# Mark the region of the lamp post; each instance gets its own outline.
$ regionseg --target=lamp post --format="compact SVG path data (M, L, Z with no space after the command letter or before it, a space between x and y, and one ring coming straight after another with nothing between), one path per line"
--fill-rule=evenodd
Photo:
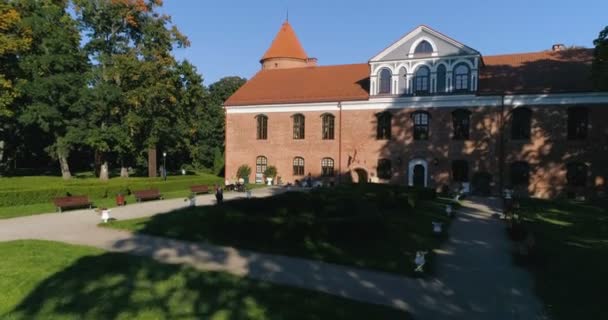
M167 178L166 161L166 157L167 153L165 152L163 152L163 180L167 181L166 180Z

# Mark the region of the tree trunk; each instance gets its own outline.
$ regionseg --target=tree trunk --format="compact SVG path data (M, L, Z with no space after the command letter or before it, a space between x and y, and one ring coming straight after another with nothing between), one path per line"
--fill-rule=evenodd
M101 156L101 152L95 150L94 155L94 173L96 176L100 176L100 168L102 164Z
M153 177L157 177L157 153L156 148L149 148L148 151L148 176L152 178Z
M101 165L100 172L99 176L100 180L105 181L109 180L109 166L107 160L104 160Z
M128 168L123 166L122 165L120 173L120 177L124 178L128 178L129 177Z
M2 175L2 171L4 167L4 150L5 142L1 140L0 141L0 176Z
M72 178L67 157L64 155L58 154L58 157L60 165L62 176L62 177L64 180L68 180Z

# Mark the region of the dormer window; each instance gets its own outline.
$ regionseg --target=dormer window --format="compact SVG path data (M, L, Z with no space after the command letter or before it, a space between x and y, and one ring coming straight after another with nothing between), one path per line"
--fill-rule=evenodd
M459 92L470 91L470 70L468 66L464 64L458 64L454 70L454 91Z
M416 47L414 53L417 54L429 54L433 53L433 48L431 44L428 41L424 40L423 39Z
M387 69L383 69L380 73L380 81L379 94L390 94L391 92L391 81L392 76L391 71Z
M424 66L421 66L416 72L414 80L414 93L418 95L422 95L427 94L430 92L430 71L428 67Z

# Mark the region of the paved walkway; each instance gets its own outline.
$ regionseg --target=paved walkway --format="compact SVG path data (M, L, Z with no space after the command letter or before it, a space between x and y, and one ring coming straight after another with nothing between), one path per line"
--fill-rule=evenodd
M221 271L276 283L320 291L359 301L385 305L408 311L417 319L539 319L540 305L532 293L530 277L523 271L512 266L509 253L509 245L501 223L492 217L497 207L493 200L476 199L475 201L467 201L450 229L450 239L437 258L439 278L433 279L413 279L394 275L302 259L266 254L226 247L180 241L96 227L100 217L87 210L0 220L0 242L21 239L40 239L92 246L115 252L122 252L151 257L163 263L186 264L203 271ZM148 216L184 207L183 198L129 205L125 207L113 209L113 215L120 220ZM253 197L267 197L282 191L275 189L260 189L253 192ZM197 205L213 204L213 197L209 195L197 197ZM227 201L243 194L226 194Z

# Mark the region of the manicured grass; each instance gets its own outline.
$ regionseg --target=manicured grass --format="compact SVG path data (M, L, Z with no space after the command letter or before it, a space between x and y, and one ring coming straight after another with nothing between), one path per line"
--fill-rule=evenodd
M150 188L158 188L166 199L186 197L190 194L189 185L201 184L212 185L222 182L223 178L207 174L185 176L170 176L167 181L163 181L158 178L114 178L105 183L95 178L76 178L66 181L58 177L45 176L0 178L0 219L31 215L43 213L54 212L56 209L52 203L52 198L56 196L65 196L67 192L76 195L83 194L89 196L95 207L115 207L115 194L121 190L136 190ZM126 203L136 203L134 195L126 195ZM265 187L262 185L252 185L247 188Z
M230 201L221 206L214 206L190 208L148 218L113 222L104 226L178 239L207 242L263 252L294 256L408 275L413 275L415 251L420 250L431 250L439 246L444 237L437 237L432 232L432 221L448 222L444 212L445 204L450 200L419 200L414 191L392 186L370 185L366 186L343 186L332 189L321 189L309 193L293 192L282 194L271 198ZM432 255L428 255L430 264L432 265ZM415 208L410 206L416 201Z
M608 279L605 275L608 268L608 202L592 204L562 201L523 200L521 212L527 222L526 227L535 235L537 246L537 254L534 260L525 264L535 275L537 293L543 300L548 311L553 319L608 319L608 310L604 304L608 285Z
M410 319L407 314L398 310L355 302L320 293L270 284L215 272L201 272L187 267L159 264L151 259L115 253L104 253L97 249L43 241L14 241L0 244L0 275L0 318L5 319L195 319L226 320L299 319L303 320L332 319L366 320L373 319Z

